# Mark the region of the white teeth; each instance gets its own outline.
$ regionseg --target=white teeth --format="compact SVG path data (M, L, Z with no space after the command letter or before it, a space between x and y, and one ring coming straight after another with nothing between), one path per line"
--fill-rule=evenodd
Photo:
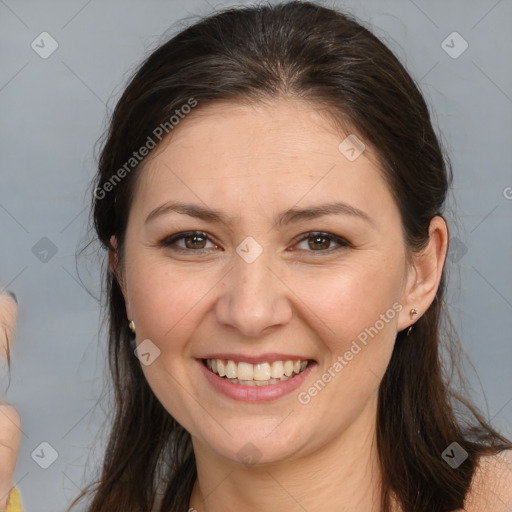
M234 377L232 378L237 378L241 380L253 380L253 375L254 373L252 364L244 362L239 362L238 365L238 374Z
M237 378L237 366L235 362L230 360L227 363L226 368L225 366L226 377L231 379L236 378Z
M252 386L278 383L298 374L305 370L308 365L308 360L297 360L275 361L271 363L259 363L254 365L246 362L235 362L231 360L212 359L208 359L205 364L212 372L224 377L231 382Z
M257 381L266 381L270 379L271 375L271 371L270 364L268 363L262 363L254 365L254 375L253 379Z
M274 361L271 366L271 377L274 378L280 378L285 375L284 374L283 362L281 361Z

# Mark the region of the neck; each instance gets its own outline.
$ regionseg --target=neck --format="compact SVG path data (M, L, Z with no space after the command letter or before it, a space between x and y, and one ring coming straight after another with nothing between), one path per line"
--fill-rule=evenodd
M190 507L198 512L233 512L243 510L247 512L280 512L284 510L303 512L324 512L331 509L340 512L354 512L362 510L369 512L380 512L381 472L379 466L375 430L377 408L376 396L356 420L347 429L315 451L309 453L298 459L260 466L245 466L226 459L213 452L196 438L192 437L198 475L190 501Z

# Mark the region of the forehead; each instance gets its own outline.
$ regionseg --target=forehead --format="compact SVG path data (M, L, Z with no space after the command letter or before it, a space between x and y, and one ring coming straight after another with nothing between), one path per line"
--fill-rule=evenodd
M256 162L261 158L298 158L308 155L332 155L333 144L335 149L346 136L334 123L327 107L299 100L272 100L264 102L246 104L223 101L200 106L181 122L177 129L171 133L166 145L171 145L173 149L205 147L209 153L216 153L223 161L234 156L243 157L250 157Z
M143 168L137 194L142 200L151 204L177 198L204 202L210 205L248 209L252 207L259 209L277 203L290 206L300 201L304 205L327 200L351 200L356 208L366 207L378 214L376 206L380 204L391 204L392 200L370 146L366 143L362 154L345 152L352 142L354 134L343 132L331 119L324 107L301 101L281 101L267 103L249 104L218 102L199 107L181 121L153 155L148 158ZM360 151L363 146L355 146L356 151Z

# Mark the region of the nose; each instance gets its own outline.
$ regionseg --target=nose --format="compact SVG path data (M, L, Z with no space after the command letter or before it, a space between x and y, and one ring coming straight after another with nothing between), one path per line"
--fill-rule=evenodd
M286 325L292 317L292 308L288 295L289 291L279 276L279 272L271 267L264 253L251 263L248 263L235 254L233 267L223 279L224 285L222 295L217 301L215 309L216 317L219 323L237 330L242 335L248 337L261 337L273 328Z

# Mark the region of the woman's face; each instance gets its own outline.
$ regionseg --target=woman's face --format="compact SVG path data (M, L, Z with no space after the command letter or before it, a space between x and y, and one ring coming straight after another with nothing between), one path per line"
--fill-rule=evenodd
M195 448L201 446L212 454L238 462L274 462L290 460L330 446L351 432L371 432L375 421L377 391L391 355L397 331L411 324L404 296L409 274L399 211L378 170L370 160L368 147L357 157L358 150L342 137L312 105L282 100L272 105L248 107L232 103L212 104L194 112L175 127L169 142L147 162L139 177L126 231L123 278L128 317L136 323L138 345L143 343L142 369L153 391L169 413L191 433ZM245 381L241 384L215 374L204 363L215 359L214 369ZM310 361L305 370L295 377L289 373L305 366L285 361ZM340 206L320 216L313 210L335 204ZM172 240L172 236L186 232L188 237ZM181 203L181 213L171 207Z

